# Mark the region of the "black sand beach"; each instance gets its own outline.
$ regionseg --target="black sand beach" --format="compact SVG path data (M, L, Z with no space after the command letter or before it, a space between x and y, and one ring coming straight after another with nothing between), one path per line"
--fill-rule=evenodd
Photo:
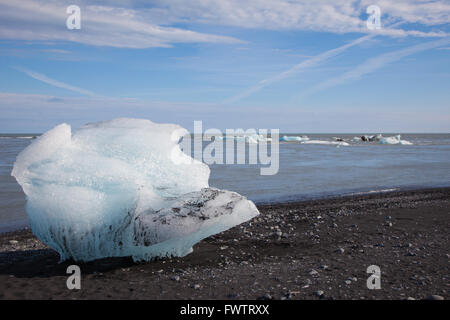
M450 287L449 241L450 221L450 188L441 188L344 197L310 201L259 206L261 215L249 222L202 241L194 247L194 252L186 257L136 264L129 258L106 259L89 263L78 263L82 271L81 290L68 290L66 268L75 262L58 263L58 255L35 238L28 229L0 235L0 298L5 299L377 299L405 299L448 298ZM372 264L381 268L381 290L369 290L366 285L367 276L366 270Z

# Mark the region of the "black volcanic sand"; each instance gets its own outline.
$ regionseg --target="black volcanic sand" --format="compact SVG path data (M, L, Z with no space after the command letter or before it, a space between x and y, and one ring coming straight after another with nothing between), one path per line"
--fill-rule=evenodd
M435 295L434 299L449 298L450 280L449 256L450 188L398 192L259 206L261 215L249 222L202 241L194 247L194 252L183 258L166 259L145 263L133 263L130 258L105 259L89 263L79 263L82 273L81 290L68 290L66 286L66 269L72 262L58 263L58 255L39 241L27 230L0 235L0 298L8 299L261 299L422 299ZM369 290L366 285L368 265L378 265L381 269L381 290Z

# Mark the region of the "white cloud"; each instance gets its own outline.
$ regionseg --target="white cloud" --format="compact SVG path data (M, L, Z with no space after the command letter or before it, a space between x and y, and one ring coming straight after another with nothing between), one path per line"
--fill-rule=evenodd
M369 5L376 4L380 6L384 21L388 24L396 21L422 24L426 26L433 26L449 23L450 4L443 0L430 1L416 0L383 0L379 1L367 0L360 1L356 0L274 0L173 0L169 1L159 0L158 2L164 9L164 14L173 21L179 21L230 26L237 27L276 30L302 30L323 31L336 33L357 32L367 33L365 14L366 9ZM412 35L417 36L441 36L446 35L438 31L425 32L414 30L381 30L385 35L400 36Z
M115 7L87 5L80 4L81 12L81 30L67 30L66 25L66 20L68 16L66 12L67 2L57 1L27 0L17 1L0 0L0 39L51 41L58 40L76 42L90 45L135 48L162 47L169 47L174 43L199 43L203 42L212 43L239 43L243 41L230 37L196 32L179 28L160 26L152 23L137 10Z
M375 1L371 0L364 0L360 2L363 8L375 3L381 8L382 14L386 14L392 17L408 23L416 23L431 26L447 24L450 22L450 1L434 0L379 0Z
M70 54L70 51L61 49L43 49L39 51L46 53L59 54Z
M365 22L365 10L373 0L203 0L101 1L74 0L70 4L75 3L81 7L82 25L81 30L67 30L65 26L67 2L55 0L0 0L0 39L10 39L52 41L57 40L77 42L90 45L134 48L169 47L175 43L237 43L242 42L234 37L197 32L171 26L180 23L275 30L307 30L340 33L355 32L368 33ZM383 14L382 24L388 24L394 21L420 24L427 27L440 26L449 22L450 4L443 0L428 1L422 0L376 0ZM433 37L446 36L445 32L438 30L404 30L382 29L378 33L393 36L404 36Z

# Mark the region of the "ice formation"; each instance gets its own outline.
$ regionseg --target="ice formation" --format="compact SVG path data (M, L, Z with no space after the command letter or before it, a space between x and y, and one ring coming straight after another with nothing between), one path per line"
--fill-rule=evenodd
M408 141L404 140L401 140L401 136L399 135L391 137L382 137L379 139L379 143L382 144L393 144L408 145L412 145L412 143Z
M267 137L263 136L265 135L259 134L250 134L252 135L236 136L232 136L228 135L222 136L217 136L218 140L234 140L238 142L243 142L251 144L257 144L260 142L271 142L273 138Z
M341 141L333 141L315 140L311 140L307 141L300 142L303 144L311 144L328 145L347 146L349 146L349 143Z
M381 134L376 134L378 135L363 135L359 137L355 137L351 140L354 142L371 142L378 141L383 138Z
M157 257L174 256L183 256L192 251L192 246L200 240L246 221L260 214L253 203L235 192L209 188L208 183L210 171L207 165L191 158L182 152L178 143L186 131L176 125L155 123L140 119L116 119L111 121L88 124L72 133L69 125L61 124L41 136L18 155L12 173L22 187L27 199L26 208L33 233L41 240L60 254L62 261L71 258L78 261L88 261L105 257L132 256L134 260L150 260Z
M307 141L310 139L306 136L284 136L280 138L280 141L287 142L298 142Z

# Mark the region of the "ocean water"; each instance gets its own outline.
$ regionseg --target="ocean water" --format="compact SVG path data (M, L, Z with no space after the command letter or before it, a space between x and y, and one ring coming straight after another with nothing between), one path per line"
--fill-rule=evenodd
M16 157L19 152L29 145L35 135L16 135L0 134L0 232L12 230L23 227L28 225L27 217L24 209L25 203L25 196L21 188L10 174Z
M382 145L376 142L369 143L353 142L352 137L363 134L307 134L311 140L335 141L335 137L340 137L350 144L349 146L302 144L295 142L280 142L279 151L279 170L276 175L266 176L260 175L260 165L238 164L227 165L217 164L210 165L211 170L210 185L214 187L236 191L259 203L300 200L356 193L380 192L401 189L450 186L450 134L403 134L401 139L409 141L413 145ZM0 233L28 226L25 210L25 197L20 187L10 173L17 154L31 143L34 135L0 135ZM384 137L396 135L384 133Z

